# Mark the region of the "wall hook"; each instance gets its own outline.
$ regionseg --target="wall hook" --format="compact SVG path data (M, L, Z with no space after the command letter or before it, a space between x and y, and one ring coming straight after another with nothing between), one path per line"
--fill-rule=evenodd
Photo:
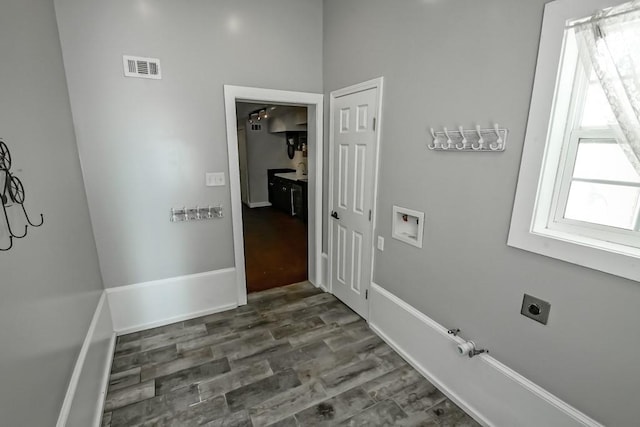
M209 220L211 219L223 217L222 208L221 204L217 206L208 205L208 207L201 207L199 204L194 207L188 207L184 206L181 208L170 208L170 222L177 222Z
M27 225L23 226L25 227L23 235L19 235L15 234L11 227L5 204L3 202L3 211L8 232L9 232L10 237L17 238L24 238L27 234ZM3 197L4 201L5 197Z
M497 150L501 148L503 141L499 131L499 126L496 122L494 125L494 130L496 134L497 138L495 142L496 143L491 143L489 146L491 150Z
M28 223L30 225L34 227L39 227L43 225L44 221L44 219L43 214L40 214L40 223L38 224L34 224L31 220L25 209L24 204L20 204L24 213L26 220Z
M28 226L39 227L44 224L44 217L40 213L40 222L37 224L32 221L28 214L24 205L25 199L25 192L24 187L19 178L15 176L10 172L11 164L11 154L5 142L0 137L0 174L4 171L4 180L0 192L0 200L5 221L9 242L9 246L5 248L0 248L0 251L9 251L13 246L14 238L25 238L28 232ZM11 225L7 208L19 204L27 222L24 226L24 233L17 235Z
M6 174L5 183L6 181L5 190L9 192L9 196L13 202L20 205L25 216L25 218L28 224L34 227L39 227L44 224L44 219L42 214L40 214L40 223L36 224L32 222L28 214L24 205L25 199L25 192L24 187L20 179L12 175L7 169Z
M478 125L476 125L476 129L475 129L478 136L478 139L477 144L472 144L472 147L470 147L474 150L481 150L484 146L484 140L481 133L480 126Z
M467 146L467 140L464 134L464 131L462 126L459 126L458 131L459 132L461 137L461 141L459 145L458 143L456 146L457 149L462 150L466 148Z
M447 127L443 127L443 130L446 137L446 146L444 145L441 147L446 150L447 149L452 148L452 141L449 134Z
M8 251L12 248L13 244L13 239L11 235L9 235L9 246L6 248L0 248L0 251Z
M475 125L475 128L465 129L461 126L457 126L454 131L444 126L440 131L429 128L433 142L427 145L430 150L439 151L462 152L466 151L481 152L500 152L505 151L508 133L508 129L504 128L500 128L496 124L483 130L479 125Z
M434 128L430 128L430 132L433 139L433 141L429 146L428 144L428 148L433 150L433 149L437 148L439 144L437 142L437 137L435 133Z

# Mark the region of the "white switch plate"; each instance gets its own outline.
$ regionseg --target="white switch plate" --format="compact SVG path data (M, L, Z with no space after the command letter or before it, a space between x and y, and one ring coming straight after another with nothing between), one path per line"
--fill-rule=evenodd
M378 236L377 239L377 246L378 250L383 251L384 251L384 239L382 236Z
M214 173L207 173L205 174L206 180L206 186L224 186L225 184L225 176L224 172L216 172Z

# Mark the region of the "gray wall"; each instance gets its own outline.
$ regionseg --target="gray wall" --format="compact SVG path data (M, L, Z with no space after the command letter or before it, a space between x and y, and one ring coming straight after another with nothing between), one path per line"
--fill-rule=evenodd
M208 171L224 171L228 177L223 84L231 84L313 92L322 92L322 2L318 0L276 0L265 2L242 0L196 0L185 3L166 0L148 2L124 0L89 2L82 0L55 0L72 107L96 240L105 286L112 287L234 266L229 187L204 187L204 174ZM223 220L173 224L168 221L171 206L219 203L227 209ZM122 54L156 57L161 60L163 79L159 81L123 78Z
M247 120L245 127L247 138L248 165L249 185L249 198L251 203L268 202L268 181L267 170L273 168L291 168L295 169L295 165L292 160L288 158L286 147L285 133L269 133L267 123L262 124L260 131L251 130L251 126Z
M420 0L325 0L324 5L324 93L378 76L385 76L377 232L385 238L385 251L376 253L374 280L443 325L462 329L463 335L490 349L491 355L607 426L637 425L640 339L636 329L640 322L640 284L505 246L523 143L545 0L430 1ZM488 125L495 121L511 130L506 152L500 154L432 152L426 148L429 127ZM426 212L424 247L420 250L391 238L391 211L394 204ZM522 296L526 292L552 302L549 325L543 326L519 315Z
M100 295L102 287L74 134L53 4L52 0L4 0L0 9L0 136L4 138L11 150L14 170L25 186L28 211L35 217L42 211L46 222L41 228L30 228L27 238L17 240L10 252L0 252L0 358L0 424L8 426L51 426L55 424L74 365ZM4 217L0 215L0 245L5 246ZM14 211L15 226L21 220Z

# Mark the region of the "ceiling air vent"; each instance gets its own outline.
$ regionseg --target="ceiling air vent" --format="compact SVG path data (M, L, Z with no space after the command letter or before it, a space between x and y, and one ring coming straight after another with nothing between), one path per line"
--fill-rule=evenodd
M160 63L159 59L155 58L138 57L125 55L123 56L124 74L127 77L133 77L153 79L161 79Z

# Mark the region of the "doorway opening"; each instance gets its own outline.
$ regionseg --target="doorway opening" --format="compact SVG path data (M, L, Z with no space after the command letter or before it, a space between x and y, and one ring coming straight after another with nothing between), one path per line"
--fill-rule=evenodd
M225 85L224 90L229 168L229 179L231 194L231 205L237 297L238 306L247 304L247 289L245 264L243 208L240 173L240 159L238 135L238 116L235 103L249 103L273 106L287 106L306 107L307 117L307 215L306 220L307 242L307 273L309 282L318 287L322 285L321 265L322 261L322 188L323 153L323 95L319 94ZM255 112L260 116L262 108L249 112ZM296 202L301 198L297 194ZM293 144L300 143L294 140Z
M237 132L243 226L246 284L248 293L274 288L308 280L307 248L308 189L308 146L307 123L308 114L306 106L272 104L249 102L236 102Z

